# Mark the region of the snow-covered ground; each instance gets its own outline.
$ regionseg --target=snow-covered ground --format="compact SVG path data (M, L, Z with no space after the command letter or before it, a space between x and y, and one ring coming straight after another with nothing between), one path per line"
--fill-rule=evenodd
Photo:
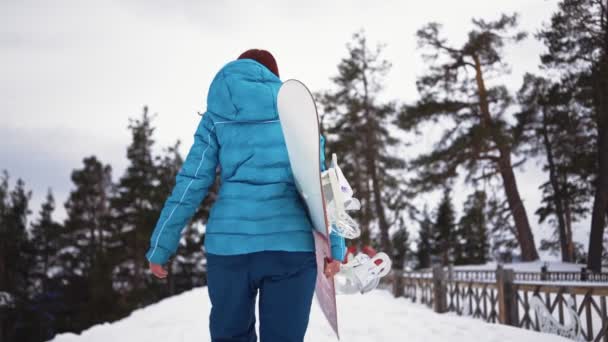
M395 299L388 291L377 290L363 296L339 296L338 300L341 340L352 342L395 342L399 341L442 342L467 342L479 340L486 342L536 342L569 341L563 338L495 324L488 324L478 320L448 314L440 315L425 307L411 302L403 298ZM85 331L80 335L70 334L58 335L52 342L118 342L149 341L196 342L210 341L208 329L208 317L210 306L206 288L200 288L166 299L158 303L136 311L125 319L109 324L97 325ZM315 302L312 309L311 319L305 341L310 342L337 341Z

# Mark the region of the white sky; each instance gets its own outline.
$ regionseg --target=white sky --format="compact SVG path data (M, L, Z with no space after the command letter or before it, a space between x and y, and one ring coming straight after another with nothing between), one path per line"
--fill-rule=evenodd
M61 219L65 216L62 206L71 187L70 171L81 166L83 157L93 154L114 167L114 178L119 177L126 165L125 150L130 138L127 126L129 117L138 116L144 104L158 114L155 120L158 149L181 139L183 155L188 151L198 119L197 111L203 110L208 85L218 69L248 48L264 48L275 54L282 79L297 78L304 81L314 91L331 88L330 81L353 33L364 29L370 42L387 44L384 55L394 66L386 81L385 98L408 103L416 99L415 80L425 67L416 48L415 31L429 21L442 22L446 36L456 45L466 39L472 17L495 19L502 13L520 12L521 28L535 33L556 8L557 1L535 0L514 0L338 1L256 1L152 0L56 1L0 0L0 169L7 169L14 178L21 177L34 192L33 209L36 213L47 188L51 187L56 195L59 208L56 216ZM504 80L510 89L518 90L524 71L537 71L542 44L531 38L506 52L513 73ZM537 187L544 179L538 165L530 163L518 179L531 222L536 227L535 211L540 197ZM458 208L464 196L455 197ZM587 244L585 232L580 240Z

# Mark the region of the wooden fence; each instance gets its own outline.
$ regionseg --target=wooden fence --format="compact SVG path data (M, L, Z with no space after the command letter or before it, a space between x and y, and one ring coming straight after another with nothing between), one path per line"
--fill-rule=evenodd
M550 272L545 268L541 268L540 272L515 272L515 281L558 281L562 282L569 281L581 281L593 283L608 283L608 273L592 273L583 268L582 268L580 272ZM452 277L449 279L462 280L485 280L494 282L495 280L496 272L487 270L472 270L462 269L454 270L449 266L447 270Z
M461 270L455 271L450 268L436 267L432 269L415 272L405 272L393 271L393 291L396 296L402 296L426 305L438 313L453 312L459 315L471 316L492 323L499 323L539 331L541 327L530 301L533 296L540 298L548 311L556 321L563 325L568 321L566 312L569 299L581 323L580 333L585 341L608 342L608 313L607 309L608 283L600 279L608 279L608 274L582 274L586 282L581 281L581 273L556 272L532 273L517 273L499 266L496 271L473 271Z

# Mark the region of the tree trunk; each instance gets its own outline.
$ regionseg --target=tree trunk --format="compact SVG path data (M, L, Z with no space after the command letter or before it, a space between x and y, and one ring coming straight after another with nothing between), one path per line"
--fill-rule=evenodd
M8 273L6 269L5 256L1 255L0 256L0 289L5 290L8 288ZM0 243L0 247L6 247L1 245Z
M389 228L382 203L382 198L381 183L377 173L375 153L377 153L378 145L375 134L379 129L377 119L372 117L370 110L371 104L369 100L368 89L368 83L364 68L362 80L364 87L364 113L366 120L367 126L365 131L367 146L365 146L366 163L371 180L371 184L374 200L374 204L378 219L380 234L380 243L382 250L390 255L392 254L391 244L388 233Z
M361 218L360 223L361 231L361 235L359 239L359 247L362 248L370 244L370 240L371 236L370 231L370 224L372 215L371 210L371 192L369 189L369 182L365 176L361 179L362 172L354 172L355 184L358 184L359 194L362 207L360 212ZM354 165L358 165L355 162ZM356 161L356 157L354 157Z
M95 235L96 237L96 229L95 224L91 224L91 226L89 229L89 246L88 250L89 254L89 260L90 264L87 266L91 269L96 262L96 256L97 251L96 242Z
M510 155L506 155L502 153L499 162L499 170L503 180L504 188L508 204L513 217L517 233L517 238L520 245L523 261L533 261L539 259L533 236L529 223L528 218L519 193L516 181L511 164Z
M575 253L573 240L572 225L572 215L571 208L569 203L571 202L567 201L564 205L565 211L565 217L566 229L568 254L571 256L571 260L576 261L575 258Z
M377 213L378 217L380 233L381 247L383 251L387 253L391 252L391 248L390 241L388 233L388 229L389 229L384 210L382 203L382 197L380 187L380 182L378 178L377 171L375 165L375 159L371 155L368 159L368 164L371 168L371 177L373 185L373 190L375 209Z
M373 138L373 132L367 131L369 146L366 150L366 162L369 173L370 171L370 176L374 206L377 215L380 232L380 242L382 250L387 253L391 252L390 240L388 234L388 230L389 228L382 203L381 186L375 163L374 152L373 148L369 148L377 146Z
M478 56L473 55L476 72L476 80L478 89L479 103L482 124L490 131L490 135L497 148L499 153L499 157L496 163L502 178L505 192L511 213L513 217L517 232L516 237L520 245L523 261L533 261L538 259L538 255L526 211L520 196L515 178L511 161L511 151L509 146L502 140L501 135L491 118L487 95L487 91L485 85L480 61Z
M547 156L547 160L549 169L549 175L550 183L553 189L553 200L556 213L555 212L558 222L558 230L562 257L562 261L567 262L571 262L574 256L568 252L570 252L568 240L568 236L566 226L563 193L557 178L557 172L553 156L553 151L548 133L547 120L545 111L543 108L542 113L543 120L541 133L543 138L543 142Z
M588 268L596 272L601 271L601 261L602 257L604 232L606 221L606 213L608 210L608 102L608 80L597 79L601 86L596 88L601 93L597 95L598 107L598 111L597 115L598 123L598 169L592 216L589 246L588 257ZM602 60L608 64L608 55ZM607 66L601 69L608 69L608 65Z
M605 124L600 131L598 150L599 168L596 183L596 188L593 207L589 245L588 258L588 268L596 272L601 271L601 262L603 247L603 241L606 217L606 213L608 205L608 130ZM608 113L603 114L608 116Z
M43 237L44 242L43 257L43 262L41 275L41 279L42 285L41 283L42 292L46 293L48 289L48 280L49 278L47 276L49 267L50 259L50 251L51 249L50 244L47 238L48 237L48 233L47 231Z
M594 98L597 112L596 116L598 131L598 144L597 148L598 158L598 169L592 216L589 247L588 254L588 268L593 271L597 272L601 271L604 232L608 210L608 0L606 0L606 8L602 8L601 19L603 32L603 39L602 54L595 71L594 80Z

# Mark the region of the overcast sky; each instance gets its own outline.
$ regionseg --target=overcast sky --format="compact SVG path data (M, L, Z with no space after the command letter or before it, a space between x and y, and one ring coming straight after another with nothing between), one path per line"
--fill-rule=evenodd
M519 12L522 29L535 33L556 8L556 1L538 0L520 0L330 1L261 1L145 0L63 1L0 0L0 169L7 169L13 178L21 177L34 192L33 209L36 213L47 188L52 187L61 208L71 187L69 176L72 169L81 167L83 157L93 155L113 166L115 180L126 166L125 149L130 139L127 129L128 118L138 116L145 104L157 115L155 122L158 149L181 139L183 155L188 151L199 118L195 112L203 110L208 87L217 70L248 48L265 48L275 55L283 79L299 78L315 91L329 88L338 63L346 53L345 45L356 31L364 29L370 42L387 44L384 55L394 65L386 80L385 98L409 103L417 98L415 80L425 67L416 48L415 31L430 20L442 23L446 37L457 45L466 39L472 17L495 19L502 13ZM507 49L507 60L513 72L504 80L511 90L519 88L524 71L537 71L542 44L530 38L521 44ZM544 179L538 165L529 162L518 178L531 222L536 226L534 213L539 201L538 186ZM65 214L60 207L56 216L61 220ZM545 234L537 227L537 235Z

